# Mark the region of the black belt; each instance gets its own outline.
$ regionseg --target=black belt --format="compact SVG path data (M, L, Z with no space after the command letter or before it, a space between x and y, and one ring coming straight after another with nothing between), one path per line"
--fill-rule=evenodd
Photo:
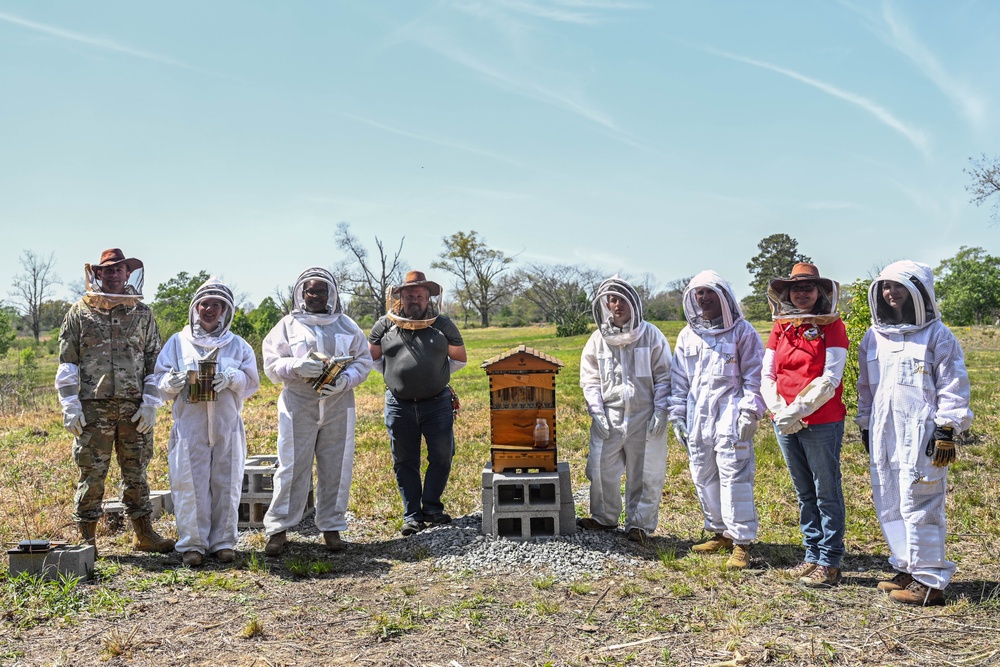
M442 391L435 395L430 397L410 399L406 398L402 398L398 396L390 390L390 392L398 403L419 403L446 397L446 395L450 395L447 385Z

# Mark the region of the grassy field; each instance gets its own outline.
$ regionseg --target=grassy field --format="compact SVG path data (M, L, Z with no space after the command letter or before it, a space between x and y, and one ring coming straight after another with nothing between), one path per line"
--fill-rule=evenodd
M252 550L241 552L232 569L214 563L194 572L181 567L177 555L149 556L131 552L128 534L99 529L101 559L93 582L45 582L8 576L5 559L0 570L0 664L252 664L627 665L1000 665L998 528L1000 341L992 327L956 330L965 349L973 387L974 426L952 467L948 499L948 555L960 565L945 608L917 609L893 605L873 584L888 575L887 550L872 509L865 454L853 426L847 426L843 458L844 485L848 506L846 580L838 589L808 592L780 578L778 570L801 558L795 495L773 434L764 428L757 434L757 499L762 529L750 570L725 572L722 557L691 555L688 547L700 538L702 521L688 472L685 452L671 440L659 529L646 548L622 541L622 550L644 562L639 575L558 581L537 570L513 576L454 575L435 569L433 560L398 537L401 514L382 417L382 382L375 373L358 391L357 449L350 509L354 517L345 555L328 555L314 543L290 550L283 559L268 561ZM457 454L444 503L457 517L480 511L480 473L489 456L488 384L479 363L521 342L558 358L566 364L556 379L560 459L570 462L574 489L586 489L584 470L589 423L578 384L579 354L587 337L556 339L550 326L512 329L475 329L466 333L470 364L453 379L464 409L456 426ZM0 541L9 548L26 537L75 540L70 519L76 472L53 392L36 408L0 416ZM275 452L277 389L266 382L244 411L251 454ZM168 489L165 447L171 421L165 407L156 426L157 452L148 472L152 488ZM37 360L46 385L54 374L55 359L41 355ZM661 324L672 344L681 324ZM174 533L170 516L159 521L160 532ZM262 548L263 536L254 534L249 544ZM119 482L114 465L108 489Z

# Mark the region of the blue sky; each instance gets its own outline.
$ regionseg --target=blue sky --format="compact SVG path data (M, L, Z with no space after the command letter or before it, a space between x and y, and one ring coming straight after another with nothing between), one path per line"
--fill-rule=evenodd
M219 274L256 302L312 264L329 267L342 258L333 239L339 221L372 247L376 234L393 249L404 236L403 257L412 268L426 269L442 249L442 236L472 230L519 262L572 263L656 278L657 286L711 267L727 277L741 297L749 291L746 265L764 236L782 231L794 237L827 276L846 282L902 257L935 265L967 244L1000 254L988 210L968 204L968 157L1000 154L1000 5L992 2L680 2L573 0L282 2L0 2L0 215L5 237L0 249L0 296L6 294L22 249L54 254L63 281L80 281L83 263L116 246L146 262L146 296L179 271Z

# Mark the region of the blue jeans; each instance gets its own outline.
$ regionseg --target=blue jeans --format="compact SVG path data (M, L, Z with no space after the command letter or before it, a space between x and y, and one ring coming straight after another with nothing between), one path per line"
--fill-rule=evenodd
M806 552L804 561L839 568L844 554L845 506L842 488L840 459L844 421L811 425L792 435L776 435L797 494L800 511L800 527Z
M441 499L448 479L455 450L453 431L454 418L450 392L447 388L435 397L417 402L396 399L390 391L385 394L385 423L389 434L394 470L404 509L404 521L423 521L426 515L440 514L444 509ZM428 464L423 484L421 480L421 436L426 441Z

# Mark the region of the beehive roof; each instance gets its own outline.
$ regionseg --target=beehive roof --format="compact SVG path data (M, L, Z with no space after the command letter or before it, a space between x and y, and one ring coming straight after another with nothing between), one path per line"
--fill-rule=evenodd
M520 343L519 346L507 350L491 359L485 361L480 365L483 369L516 355L523 354L527 354L561 368L564 364L558 359Z

